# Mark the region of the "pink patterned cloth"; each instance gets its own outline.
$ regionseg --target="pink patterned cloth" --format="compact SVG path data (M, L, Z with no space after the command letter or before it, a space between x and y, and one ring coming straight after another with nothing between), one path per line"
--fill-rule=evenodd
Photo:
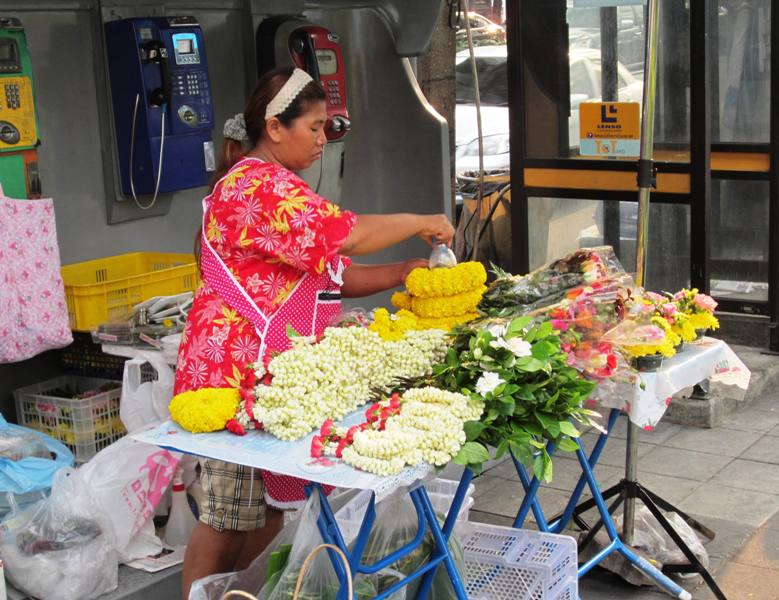
M340 312L341 274L350 261L337 253L356 223L356 216L319 196L299 177L282 167L253 158L244 158L225 175L203 201L203 230L201 260L202 285L196 292L179 349L174 394L218 388L241 388L249 363L261 360L267 365L272 353L285 351L292 345L286 332L289 324L298 334L319 336ZM278 508L298 507L305 502L305 481L263 471L267 502Z
M61 274L53 201L49 199L31 200L16 200L4 195L0 185L0 363L10 363L27 359L47 350L64 347L72 342Z

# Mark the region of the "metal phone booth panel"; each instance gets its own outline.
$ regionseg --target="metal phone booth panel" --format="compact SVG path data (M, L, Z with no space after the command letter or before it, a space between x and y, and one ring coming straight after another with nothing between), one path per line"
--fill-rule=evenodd
M322 195L357 213L415 212L420 213L448 212L451 192L449 157L448 125L423 96L416 80L412 57L426 52L443 2L386 1L323 0L318 2L290 3L274 11L259 1L253 9L255 33L265 20L286 14L307 24L325 28L337 36L343 58L350 129L343 137L329 142L325 153L324 166L314 165L301 175ZM397 261L416 256L427 256L429 250L421 240L414 240L368 258L367 262ZM387 299L364 299L364 306Z

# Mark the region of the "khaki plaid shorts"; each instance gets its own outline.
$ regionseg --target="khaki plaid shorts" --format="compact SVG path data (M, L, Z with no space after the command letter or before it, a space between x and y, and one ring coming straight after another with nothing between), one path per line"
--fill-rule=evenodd
M201 485L203 489L203 496L200 506L200 521L220 532L225 530L250 531L264 527L265 523L265 513L264 486L260 470L244 466L211 459L201 459Z

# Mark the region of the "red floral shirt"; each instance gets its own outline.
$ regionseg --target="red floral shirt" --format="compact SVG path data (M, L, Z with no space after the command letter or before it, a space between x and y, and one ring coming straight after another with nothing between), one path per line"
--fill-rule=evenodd
M328 260L337 254L356 222L356 216L315 194L302 179L279 165L248 158L239 162L215 186L204 221L206 237L213 248L264 314L270 317L290 293L304 273L321 274ZM204 283L196 292L181 342L176 373L175 393L210 387L240 387L248 364L257 358L260 341L253 326L229 306Z

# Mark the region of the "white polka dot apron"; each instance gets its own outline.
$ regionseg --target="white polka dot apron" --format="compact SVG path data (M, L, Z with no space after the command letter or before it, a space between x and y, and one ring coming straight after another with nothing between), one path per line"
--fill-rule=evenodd
M242 287L203 234L202 238L201 271L204 280L228 305L251 323L261 341L257 360L263 360L267 364L269 353L285 351L292 346L287 333L288 324L299 334L305 336L320 336L329 325L339 316L341 308L341 289L344 264L340 256L336 255L326 264L326 268L321 275L304 274L284 301L273 314L267 315L259 308L246 289ZM296 508L302 505L306 499L304 488L308 481L263 471L267 502L271 505L281 509ZM203 199L204 219L208 209L207 200Z

